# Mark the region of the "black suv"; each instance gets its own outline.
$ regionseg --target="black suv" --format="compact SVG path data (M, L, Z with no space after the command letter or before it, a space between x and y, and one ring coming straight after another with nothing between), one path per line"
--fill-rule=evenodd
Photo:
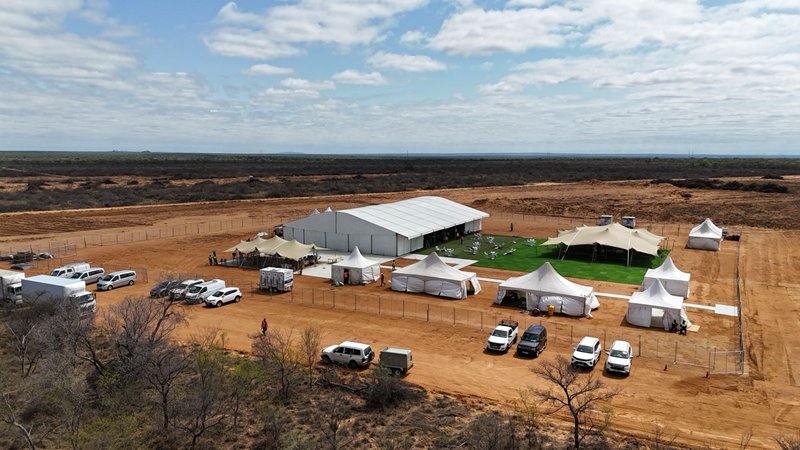
M517 354L532 355L536 357L544 350L547 344L547 332L545 327L541 325L530 325L525 331L520 338L517 347Z

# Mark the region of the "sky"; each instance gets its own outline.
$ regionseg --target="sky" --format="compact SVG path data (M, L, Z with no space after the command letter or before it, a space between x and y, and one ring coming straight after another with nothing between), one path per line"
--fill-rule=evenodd
M691 1L687 0L328 0L244 1L176 0L0 0L0 150L99 150L258 153L488 153L747 154L800 155L800 0Z

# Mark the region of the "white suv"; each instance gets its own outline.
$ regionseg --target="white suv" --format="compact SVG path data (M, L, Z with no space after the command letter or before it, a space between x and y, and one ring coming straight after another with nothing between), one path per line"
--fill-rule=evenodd
M583 337L573 352L571 363L573 367L582 366L593 369L600 359L602 351L602 347L598 338L585 336L587 337Z
M215 292L205 299L205 303L209 306L213 306L220 307L222 304L232 302L238 302L241 298L241 293L238 287L230 287L228 288L222 289Z
M610 372L617 372L626 374L630 374L632 356L633 358L631 345L625 341L619 340L613 342L608 352L608 357L606 362L605 369Z
M334 345L324 348L321 353L321 358L323 362L327 364L334 363L343 364L354 369L360 366L363 367L368 366L374 357L374 353L369 345L355 342L345 341L338 345Z

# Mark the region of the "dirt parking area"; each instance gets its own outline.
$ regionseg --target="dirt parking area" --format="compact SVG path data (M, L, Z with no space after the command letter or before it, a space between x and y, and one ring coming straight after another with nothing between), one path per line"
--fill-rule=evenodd
M680 431L679 441L689 447L736 447L744 430L753 428L751 447L773 448L772 436L796 432L800 419L800 396L795 373L800 367L800 305L797 282L798 269L792 258L800 249L791 232L746 227L741 244L740 263L746 356L745 375L712 375L706 378L707 367L671 363L670 355L679 344L682 359L688 360L691 345L722 350L738 349L739 319L692 307L686 311L701 330L683 338L657 329L632 328L624 322L626 300L600 296L601 307L589 318L536 318L493 304L497 284L482 281L483 292L457 302L424 295L397 293L376 283L366 286L346 286L332 291L327 280L298 275L294 293L272 296L250 291L258 278L257 272L207 265L208 252L218 252L266 227L261 226L81 249L75 259L113 265L147 268L149 282L98 294L99 313L129 295L145 295L161 272L195 273L207 278L218 277L240 285L246 293L241 302L217 308L182 306L189 318L182 335L186 338L214 327L226 333L232 348L248 352L251 334L258 332L261 318L266 317L271 327L298 330L310 325L323 329L325 344L349 339L367 342L377 349L390 345L413 349L415 364L407 379L431 390L500 401L516 399L518 390L541 383L529 371L538 361L509 354L488 354L483 348L490 328L498 317L512 317L523 325L540 321L558 332L541 359L571 354L570 342L587 333L606 332L605 341L624 337L649 356L635 358L633 373L627 378L598 373L606 383L625 387L622 395L611 401L615 428L625 433L650 436L654 420ZM5 244L76 238L87 233L131 232L144 228L230 218L299 213L330 205L335 209L396 200L411 194L395 194L141 207L74 212L10 214L3 216ZM684 249L689 224L677 220L655 232L663 232L671 239L675 264L692 275L690 303L711 306L717 304L736 305L737 243L726 241L720 253ZM514 220L514 235L543 238L577 224L570 218L494 217L484 221L485 233L508 234L509 221ZM428 192L468 204L487 198L517 199L522 204L530 193L494 188ZM596 292L630 295L638 286L575 279L579 283L594 286ZM592 185L593 198L622 198L617 184ZM504 279L521 273L472 267L479 277ZM644 210L660 207L659 200L637 206ZM29 274L49 271L46 261ZM439 317L422 316L421 311L439 313ZM578 184L579 193L590 188ZM455 326L447 314L455 315ZM408 261L397 260L400 268ZM484 207L491 210L491 200Z

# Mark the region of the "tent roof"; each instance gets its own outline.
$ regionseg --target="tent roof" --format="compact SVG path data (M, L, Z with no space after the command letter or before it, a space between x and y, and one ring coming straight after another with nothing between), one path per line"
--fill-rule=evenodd
M316 208L315 207L313 211L312 211L310 215L313 215L320 214L319 210Z
M329 206L323 211L326 212L331 212L332 210L330 206Z
M379 265L379 263L368 259L363 256L357 246L356 246L351 254L345 259L332 265L336 266L348 268L364 268Z
M474 273L460 271L444 263L434 251L424 259L411 265L401 268L393 272L393 276L397 274L406 275L415 275L443 279L459 281L464 281L474 277Z
M658 279L657 281L644 291L638 292L634 292L629 300L629 304L659 308L682 309L684 298L669 294Z
M551 238L541 245L550 245L565 244L569 246L596 244L628 250L632 249L644 254L657 255L659 243L666 238L654 234L644 229L630 229L617 223L613 223L605 226L580 226L569 230L559 231L559 237Z
M690 237L717 238L722 238L722 230L713 223L710 218L707 218L699 225L693 228L692 229L689 234Z
M648 269L645 275L645 278L652 278L670 280L674 280L689 281L691 275L678 269L674 264L670 256L668 256L662 264L662 265L654 269Z
M315 248L323 249L312 244L302 244L295 240L288 241L277 236L267 239L257 238L251 241L245 241L241 240L238 244L224 251L229 252L237 251L247 254L255 252L271 255L277 254L283 257L291 259L298 260Z
M499 289L508 290L534 291L565 295L577 297L586 297L592 294L593 288L589 286L583 286L568 280L559 274L552 266L549 262L545 262L543 265L534 271L523 276L510 278L499 285Z
M269 254L275 254L294 260L298 260L315 248L321 248L316 246L313 244L303 244L295 240L288 241L274 248Z
M387 204L375 205L334 212L340 214L348 214L374 224L410 239L467 222L483 218L489 217L489 214L460 204L444 198L432 196L424 196Z

